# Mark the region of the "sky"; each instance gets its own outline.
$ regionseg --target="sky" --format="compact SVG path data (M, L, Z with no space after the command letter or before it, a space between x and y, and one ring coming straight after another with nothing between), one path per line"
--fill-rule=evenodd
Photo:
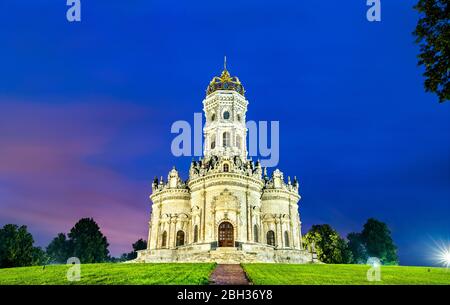
M185 180L191 157L174 157L169 149L174 136L170 131L171 124L179 119L193 122L194 112L201 112L206 87L213 76L220 75L226 54L230 73L239 77L246 89L249 102L247 120L280 122L280 169L287 175L299 177L301 197L300 208L304 234L312 224L329 223L344 237L350 232L360 231L367 218L374 217L388 224L399 251L400 263L406 265L434 265L435 261L431 254L437 241L450 242L450 102L439 104L435 95L423 92L423 68L417 66L418 49L412 35L418 16L412 8L415 1L407 0L382 1L382 22L367 22L365 0L339 1L161 1L145 0L123 1L81 1L81 23L69 23L66 18L66 1L43 0L33 1L1 0L0 6L0 226L9 223L27 225L37 244L44 247L60 232L68 232L80 217L93 217L109 240L111 255L130 251L132 242L147 236L150 207L151 180L156 176L165 176L175 164Z

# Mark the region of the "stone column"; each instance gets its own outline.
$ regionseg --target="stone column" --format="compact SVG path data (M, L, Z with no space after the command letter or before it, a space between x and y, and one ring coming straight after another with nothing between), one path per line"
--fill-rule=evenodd
M267 244L266 235L267 237L266 233L267 235L267 229L266 224L261 221L260 232L261 230L261 243Z
M275 227L274 231L275 235L275 246L278 247L279 245L279 231L278 227L279 227L278 223L278 219L275 219L274 222Z
M216 231L216 222L217 224L216 215L216 210L213 206L212 208L212 213L213 217L212 218L213 222L213 226L212 230L214 235L213 237L213 241L217 241L218 244L218 231Z
M160 223L160 221L155 218L157 217L153 217L150 221L149 224L150 230L149 228L150 242L148 242L149 248L150 249L156 249L158 245L158 234Z
M276 247L283 247L283 242L282 237L283 235L282 230L281 215L279 215L279 217L276 221L277 231L276 235L277 239L276 245L278 246Z
M206 239L206 194L205 187L205 183L204 181L203 188L202 196L203 200L203 226L202 230L203 240L204 242Z
M150 215L149 228L149 242L148 240L149 249L156 249L158 246L158 237L160 222L160 218L159 216L160 212L156 204L152 204L152 211Z
M166 246L167 248L171 248L172 234L172 220L170 215L169 214L168 226L167 235Z
M248 186L247 184L246 197L246 228L247 242L249 242L251 237L250 235L251 231L251 222L250 218L249 203L248 197L249 195Z
M202 237L202 228L203 222L202 217L203 217L202 215L203 211L201 208L199 213L198 232L198 242L204 241L204 239Z
M295 220L293 218L295 214L296 216L295 210L293 213L293 207L291 203L291 199L289 196L289 227L290 243L289 247L295 248L296 246L297 240L295 237L295 232L294 234L295 229L294 222L295 224Z
M298 220L298 235L297 235L299 239L299 243L298 247L299 249L303 249L303 244L301 230L301 221Z
M189 225L187 221L185 221L183 225L183 227L185 231L186 238L185 239L185 245L189 244L193 238L191 238L191 233L189 229Z
M236 211L236 226L235 230L236 232L235 241L238 240L242 240L239 235L240 233L240 225L239 227L240 219L240 211L238 211L240 210Z
M259 229L259 236L260 234L259 242L261 243L265 243L264 238L264 231L265 233L263 226L261 217L261 213L259 213L257 217L258 217Z
M193 222L194 220L192 216L191 215L187 222L187 227L186 232L187 230L187 236L189 236L189 239L187 240L191 241L188 243L192 244L194 239L194 227Z
M152 231L152 223L150 220L149 225L148 234L147 245L147 249L151 249L151 244L153 241L152 237L151 239ZM150 218L151 220L151 217Z
M253 228L254 230L253 219L253 209L250 204L249 211L250 211L249 220L249 224L250 234L249 234L250 236L249 241L254 241L254 232Z
M172 224L173 230L173 239L172 243L173 247L176 247L177 227L177 221L175 218L173 221L173 226Z

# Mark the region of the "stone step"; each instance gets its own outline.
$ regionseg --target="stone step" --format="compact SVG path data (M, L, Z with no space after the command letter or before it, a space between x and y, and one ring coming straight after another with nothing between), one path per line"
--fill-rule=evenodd
M244 271L240 265L232 264L218 264L216 268L211 275L210 280L210 285L248 285L250 284Z
M235 247L219 247L217 248L216 249L211 251L212 253L212 251L223 252L235 252L239 250Z

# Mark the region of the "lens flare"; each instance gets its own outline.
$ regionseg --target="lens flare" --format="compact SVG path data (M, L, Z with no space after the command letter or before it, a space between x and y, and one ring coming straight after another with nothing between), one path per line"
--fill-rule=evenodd
M447 249L442 252L440 257L441 263L445 264L447 268L450 266L450 249Z
M435 252L435 257L437 262L442 265L449 269L450 266L450 245L447 244L447 245L442 242L437 243L435 242L436 247Z

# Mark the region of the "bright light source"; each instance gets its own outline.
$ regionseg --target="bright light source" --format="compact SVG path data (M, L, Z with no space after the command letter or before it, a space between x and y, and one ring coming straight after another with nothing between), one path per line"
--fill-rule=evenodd
M446 247L441 245L441 246L438 247L437 258L439 261L439 263L444 265L448 268L450 265L450 247L448 246Z
M439 265L441 265L449 269L450 265L450 240L436 240L432 239L434 245L430 247L429 252L431 253L430 257L434 262L434 264Z
M442 261L446 263L447 267L450 265L450 250L448 250L443 253L442 254Z

